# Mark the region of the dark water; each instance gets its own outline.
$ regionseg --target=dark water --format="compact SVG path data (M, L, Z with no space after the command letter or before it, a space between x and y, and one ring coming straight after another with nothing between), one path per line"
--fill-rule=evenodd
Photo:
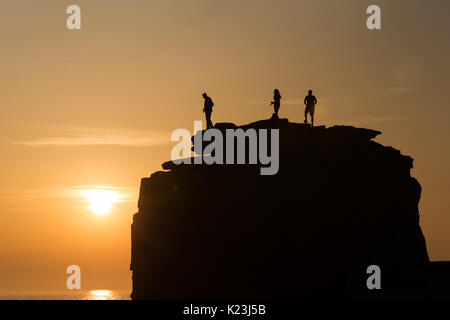
M104 290L68 290L63 292L47 293L34 293L4 294L0 294L0 300L130 300L130 291Z

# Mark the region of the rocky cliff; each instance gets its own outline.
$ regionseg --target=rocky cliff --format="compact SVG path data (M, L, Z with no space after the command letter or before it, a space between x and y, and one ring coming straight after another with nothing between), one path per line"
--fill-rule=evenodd
M260 175L261 164L186 164L176 165L169 161L162 165L165 171L159 171L142 180L138 208L132 226L132 254L133 288L132 299L233 298L293 298L319 296L353 296L367 293L366 280L368 276L366 270L369 265L379 265L383 274L383 289L387 292L420 290L424 285L422 270L429 262L424 238L420 227L418 206L422 187L410 173L413 163L412 158L391 147L382 145L372 140L381 132L348 126L316 127L290 122L286 119L260 121L239 127L243 129L279 129L279 169L276 175ZM216 129L238 128L233 124L216 124Z

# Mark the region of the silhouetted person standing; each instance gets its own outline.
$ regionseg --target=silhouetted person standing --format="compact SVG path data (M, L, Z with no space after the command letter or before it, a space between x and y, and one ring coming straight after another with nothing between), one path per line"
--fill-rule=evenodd
M317 104L317 100L315 96L313 95L312 94L312 90L309 90L307 95L304 100L304 104L306 105L305 112L305 118L304 122L307 123L307 114L310 113L312 126L314 125L314 117L315 105Z
M278 112L280 107L280 103L281 97L280 93L278 89L275 89L274 92L273 100L270 104L274 106L274 113L273 118L279 119L278 118Z
M204 95L202 95L205 101L204 100L204 105L203 112L205 113L207 125L207 129L213 127L212 121L211 120L212 108L214 105L214 104L211 98L205 93L202 94Z

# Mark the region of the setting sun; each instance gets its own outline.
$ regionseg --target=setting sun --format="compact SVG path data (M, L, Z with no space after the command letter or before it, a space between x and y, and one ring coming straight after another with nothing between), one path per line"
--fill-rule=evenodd
M112 208L113 204L119 201L119 196L116 191L111 190L99 189L89 189L83 191L84 197L89 201L90 205L89 207L92 212L98 215L104 215L110 212L111 208Z

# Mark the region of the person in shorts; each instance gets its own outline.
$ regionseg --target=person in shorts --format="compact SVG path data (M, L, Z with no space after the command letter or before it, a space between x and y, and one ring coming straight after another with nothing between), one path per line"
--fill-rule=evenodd
M305 114L305 118L304 122L307 123L307 116L309 112L309 115L310 113L312 126L314 125L314 117L315 105L317 104L317 100L315 96L313 95L312 94L312 90L309 90L308 93L304 100L305 107L306 105L304 116Z

